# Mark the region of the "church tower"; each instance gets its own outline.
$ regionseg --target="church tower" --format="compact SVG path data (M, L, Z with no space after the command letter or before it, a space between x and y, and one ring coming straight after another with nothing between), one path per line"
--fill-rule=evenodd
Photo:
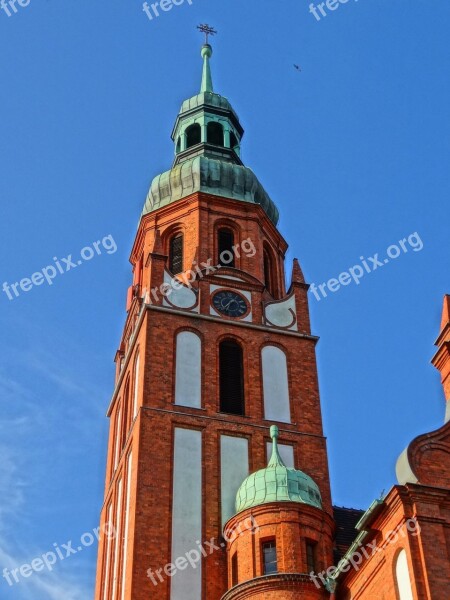
M172 133L175 155L171 169L152 180L130 257L133 275L127 298L127 316L116 360L116 382L108 412L110 426L105 495L101 518L102 530L111 532L100 539L95 600L240 600L244 598L299 598L313 600L331 597L324 587L319 590L306 574L323 570L333 563L332 549L333 523L326 443L323 433L315 353L317 338L311 334L306 284L298 262L294 259L290 287L286 290L284 257L288 246L277 228L278 210L252 170L245 166L240 155L244 130L229 100L214 92L210 64L212 49L208 42L202 47L203 69L200 93L182 103Z

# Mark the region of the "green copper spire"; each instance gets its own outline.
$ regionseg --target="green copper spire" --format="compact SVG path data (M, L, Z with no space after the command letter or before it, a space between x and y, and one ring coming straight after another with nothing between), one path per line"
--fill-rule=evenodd
M201 87L200 93L213 92L213 84L212 80L211 69L209 60L212 55L212 48L209 44L205 44L202 48L201 53L203 60L203 69Z
M277 208L252 170L244 165L241 154L241 147L244 130L235 111L227 98L213 91L213 84L210 63L213 51L208 38L217 33L209 24L202 24L197 27L206 36L201 51L203 62L201 91L193 96L183 101L175 122L171 136L174 143L175 156L171 169L159 174L152 180L143 211L144 215L170 204L197 192L202 192L221 197L257 204L262 207L271 221L276 225L278 221L278 212Z
M279 453L278 445L279 429L275 424L270 427L270 435L272 439L273 446L272 451L272 455L267 468L274 468L278 466L282 467L286 467Z
M273 444L272 455L267 467L252 474L244 480L236 495L236 513L254 507L269 503L290 502L308 504L317 508L322 509L322 503L319 488L312 478L301 471L286 467L279 453L278 442L279 431L277 426L273 425L270 429Z

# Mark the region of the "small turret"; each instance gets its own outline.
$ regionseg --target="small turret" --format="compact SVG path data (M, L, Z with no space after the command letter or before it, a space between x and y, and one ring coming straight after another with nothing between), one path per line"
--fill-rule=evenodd
M309 504L321 509L322 503L319 488L312 478L301 471L286 467L279 453L278 446L279 429L274 424L270 429L273 445L272 455L267 467L252 474L243 482L237 493L236 502L236 513L246 509L270 502L295 502Z
M319 488L311 478L301 471L286 467L281 457L278 446L279 430L274 424L270 429L273 446L271 458L267 466L246 478L238 491L236 499L236 515L225 524L224 537L227 542L228 559L229 589L221 600L265 600L269 597L273 600L328 600L330 596L326 578L321 584L314 574L323 572L332 562L334 523L330 515L323 511Z

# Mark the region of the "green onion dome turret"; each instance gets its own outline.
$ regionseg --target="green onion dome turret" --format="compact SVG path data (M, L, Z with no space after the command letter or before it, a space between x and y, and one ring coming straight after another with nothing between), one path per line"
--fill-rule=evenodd
M236 500L236 514L244 510L264 504L276 502L296 502L310 505L322 509L322 502L319 488L312 478L301 471L286 467L279 453L278 442L279 431L277 426L273 425L270 429L273 445L272 455L267 467L252 474L244 480L237 493Z

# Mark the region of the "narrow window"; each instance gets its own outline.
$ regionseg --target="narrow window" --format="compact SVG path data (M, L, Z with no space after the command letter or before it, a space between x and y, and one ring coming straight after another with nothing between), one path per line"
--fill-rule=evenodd
M119 408L116 414L115 434L114 447L115 445L114 456L114 463L113 472L115 471L118 465L119 453L121 449L120 446L121 435L122 419L122 408ZM120 404L120 399L119 402Z
M103 537L104 551L106 557L104 558L105 564L103 576L103 600L107 600L109 596L109 587L111 575L110 570L111 565L112 543L112 536L108 535L108 536ZM110 502L107 512L107 523L109 527L112 522L112 514L113 508Z
M171 238L170 242L169 255L169 268L171 272L175 275L181 273L183 269L183 234L178 234Z
M231 149L236 150L237 146L238 148L239 143L236 136L232 130L230 133L230 143Z
M198 124L193 124L187 128L186 133L186 148L189 148L193 146L201 143L201 126Z
M221 343L219 349L220 393L220 411L231 414L240 415L245 415L244 404L243 358L242 349L238 343L228 340Z
M125 588L127 581L127 572L129 533L129 528L131 485L132 463L132 454L130 451L127 461L127 481L125 491L125 513L124 536L124 543L122 553L122 572L121 593L121 597L125 598Z
M234 235L233 231L229 229L224 228L218 230L218 265L226 266L235 267L235 257L233 248L234 244Z
M266 575L277 573L277 561L276 546L275 539L271 541L265 542L262 544L263 566L263 574Z
M123 425L121 429L120 446L120 451L122 451L124 447L131 422L131 418L130 395L130 385L129 378L126 384L125 391L123 399L123 404L122 408L123 414L122 418L123 420Z
M264 267L264 279L265 285L270 294L273 295L272 267L271 260L267 251L265 249L263 253Z
M231 569L232 587L233 587L238 584L238 558L237 553L236 551L232 557L231 565Z
M134 420L137 415L138 409L138 399L139 381L140 359L140 355L138 354L135 360L134 373L134 380L133 399L133 403L132 420Z
M306 540L306 557L307 569L307 573L316 572L316 543L310 540Z
M210 144L223 147L224 145L224 132L223 127L220 123L214 122L209 122L207 126L207 142Z
M119 555L121 547L122 533L121 527L123 488L123 481L121 478L118 482L117 493L117 500L115 521L114 525L116 534L112 573L113 577L112 584L112 598L116 598L118 594L119 576L120 563L119 559Z

